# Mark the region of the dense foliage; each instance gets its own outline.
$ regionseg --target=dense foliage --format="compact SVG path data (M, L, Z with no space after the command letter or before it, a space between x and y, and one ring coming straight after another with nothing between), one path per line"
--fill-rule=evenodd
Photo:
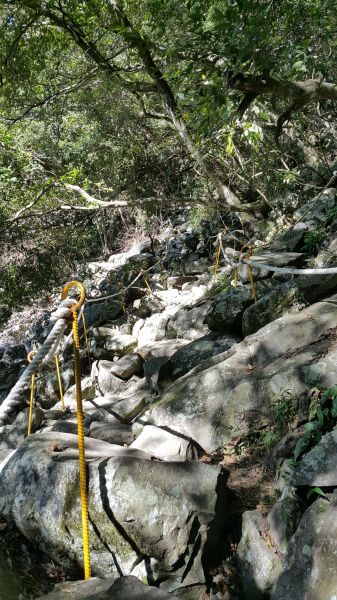
M3 0L0 9L0 198L2 265L5 294L12 304L56 280L64 279L77 262L98 254L107 254L118 246L121 227L129 231L135 224L135 214L151 214L163 219L171 208L184 203L207 205L225 213L230 206L232 218L239 218L249 234L252 221L265 222L285 209L280 199L288 193L310 197L330 181L335 167L335 128L337 65L337 20L333 0L120 0ZM292 88L292 82L302 82L307 85Z

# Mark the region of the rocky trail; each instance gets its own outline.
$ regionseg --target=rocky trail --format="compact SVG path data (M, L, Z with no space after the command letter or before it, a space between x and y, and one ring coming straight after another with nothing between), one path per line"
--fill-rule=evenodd
M216 231L192 229L181 212L160 244L146 243L129 252L112 256L109 261L88 263L76 276L84 282L89 300L84 311L88 332L88 350L82 340L81 363L88 487L91 560L94 578L87 582L73 581L81 578L82 551L75 391L69 331L63 340L62 375L66 412L61 411L56 373L52 365L37 374L37 393L32 435L26 437L29 391L22 399L20 410L0 429L0 537L12 536L27 554L41 552L40 571L32 573L34 558L16 575L18 559L0 558L0 582L7 581L1 600L20 598L107 598L137 600L141 598L200 600L212 599L333 600L336 596L336 477L337 451L336 424L337 304L337 274L313 277L281 275L253 268L257 297L255 304L246 265L239 266L239 287L232 287L232 269L221 256L218 272L214 274ZM334 187L298 211L296 226L264 240L254 240L255 260L281 266L308 266L305 236L319 225L326 226L326 241L312 259L314 267L337 265L337 219L330 212L337 207ZM50 328L49 315L59 301L54 299L30 325L26 313L13 317L2 330L0 341L0 393L3 401L26 365L26 353L43 342ZM227 257L239 256L239 246L248 241L238 232L223 245ZM27 585L27 576L41 583L36 588Z

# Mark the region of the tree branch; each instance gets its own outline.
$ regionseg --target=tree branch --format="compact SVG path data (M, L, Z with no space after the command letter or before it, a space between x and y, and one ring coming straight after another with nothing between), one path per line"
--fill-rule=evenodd
M83 83L89 79L91 75L97 72L97 67L95 67L82 79L76 83L56 91L30 105L19 115L15 117L7 117L6 120L14 124L20 120L24 119L27 115L35 109L46 105L47 104L52 102L62 96L66 96L79 89L85 89L85 87L89 87L93 82L89 82L91 83L86 86L82 87Z
M39 202L40 199L45 195L47 191L53 187L55 185L52 183L44 187L37 195L34 200L32 200L29 204L22 208L14 214L14 216L6 220L7 224L11 225L21 219L24 218L23 215Z
M286 99L293 101L303 101L307 103L317 100L337 100L337 85L332 83L325 82L319 79L311 79L303 81L294 82L290 81L279 81L270 77L263 77L247 76L240 73L236 75L230 74L227 80L229 87L244 93L254 93L258 95L273 96Z
M322 81L321 79L310 79L303 81L279 81L270 77L259 77L247 75L241 73L235 74L228 71L226 74L228 86L233 89L244 93L244 97L238 109L241 117L252 102L260 95L288 100L290 104L286 110L281 114L277 121L276 132L276 139L281 135L283 126L285 122L289 121L293 112L302 108L306 105L312 102L322 100L337 100L337 85L332 83Z

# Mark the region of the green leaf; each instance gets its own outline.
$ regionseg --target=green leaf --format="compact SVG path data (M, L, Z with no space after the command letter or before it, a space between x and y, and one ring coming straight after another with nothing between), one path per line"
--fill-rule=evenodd
M337 396L334 396L332 405L331 412L332 417L336 418L337 416Z
M311 400L309 408L309 418L308 416L309 421L313 421L312 420L316 415L318 404L318 402L317 397L314 396Z
M310 437L311 436L305 435L300 438L296 444L294 451L294 457L296 461L299 457L301 455L308 445Z
M327 495L318 487L314 487L316 488L312 488L308 491L307 498L308 499L314 494L318 495L324 498L327 498Z
M318 406L317 411L317 416L318 422L321 428L323 427L324 423L324 416L322 410L320 406Z

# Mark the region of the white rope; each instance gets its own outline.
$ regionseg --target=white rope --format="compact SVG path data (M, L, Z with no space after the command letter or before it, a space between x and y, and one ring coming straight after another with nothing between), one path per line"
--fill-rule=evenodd
M337 267L325 268L309 268L281 267L270 265L266 263L259 262L255 260L244 258L244 256L237 262L232 261L226 254L224 250L223 243L223 238L221 233L219 233L218 238L223 257L227 264L228 264L233 268L237 268L243 263L255 268L268 271L286 274L290 274L310 276L320 275L337 274Z
M65 330L72 315L70 308L72 305L76 304L76 300L72 299L64 299L61 303L57 310L51 314L51 321L55 323L47 338L34 357L31 363L26 368L13 388L0 407L0 425L7 421L10 414L14 408L22 402L22 392L29 387L32 374L36 372L41 366L49 361L56 353Z
M281 267L273 266L268 264L262 263L249 259L244 259L240 262L242 262L256 268L279 273L311 276L318 275L337 274L337 267L325 268L306 268L304 269L288 267Z

